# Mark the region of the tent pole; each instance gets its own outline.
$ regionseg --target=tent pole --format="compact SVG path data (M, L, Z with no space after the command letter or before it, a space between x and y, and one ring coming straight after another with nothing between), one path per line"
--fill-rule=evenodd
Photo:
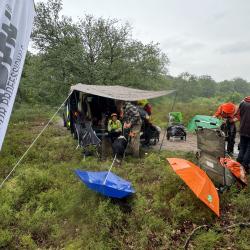
M167 127L166 125L166 129L165 129L163 137L161 143L159 150L159 154L162 148L163 144L163 143L166 136L167 131ZM174 99L171 109L170 113L171 112L172 112L174 108L176 102L177 96L177 92L176 90Z
M113 166L116 159L116 156L118 155L115 154L113 161L111 165L107 174L103 183L103 185L105 185L109 174Z

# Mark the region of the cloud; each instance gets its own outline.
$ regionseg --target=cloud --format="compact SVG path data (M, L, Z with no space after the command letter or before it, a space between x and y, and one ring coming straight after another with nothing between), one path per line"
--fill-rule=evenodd
M221 54L230 54L243 53L250 52L250 41L239 41L232 43L224 45L224 46L217 49L217 53L218 52Z
M219 21L225 18L226 16L226 12L218 12L214 14L213 13L212 17L213 21L216 21L214 20Z
M160 43L162 48L168 51L172 50L172 51L189 53L192 52L202 49L207 45L203 43L198 41L193 41L187 38L181 37L171 37L173 38L169 38Z

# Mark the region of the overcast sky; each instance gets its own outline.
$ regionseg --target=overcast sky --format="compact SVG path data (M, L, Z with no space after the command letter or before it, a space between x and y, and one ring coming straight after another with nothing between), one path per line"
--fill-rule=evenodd
M250 81L250 0L63 0L63 14L70 16L75 20L85 14L92 14L96 17L113 18L119 19L123 22L129 22L133 28L133 37L146 43L152 42L159 42L161 50L166 53L170 60L169 70L171 75L177 75L185 71L198 75L208 74L218 81L237 77L241 77Z

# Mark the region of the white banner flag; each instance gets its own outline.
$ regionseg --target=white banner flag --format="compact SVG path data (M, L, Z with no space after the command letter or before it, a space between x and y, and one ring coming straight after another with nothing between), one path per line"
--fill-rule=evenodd
M21 76L30 37L34 17L35 13L33 0L0 0L0 151L4 139L11 113L18 88L19 83Z

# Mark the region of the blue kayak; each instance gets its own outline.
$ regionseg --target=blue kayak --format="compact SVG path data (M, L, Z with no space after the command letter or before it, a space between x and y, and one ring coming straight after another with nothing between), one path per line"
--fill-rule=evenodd
M111 172L106 171L98 172L75 170L75 172L79 177L81 180L88 188L101 194L108 197L121 199L131 195L135 193L135 191L132 186L130 182L123 179L116 175Z

